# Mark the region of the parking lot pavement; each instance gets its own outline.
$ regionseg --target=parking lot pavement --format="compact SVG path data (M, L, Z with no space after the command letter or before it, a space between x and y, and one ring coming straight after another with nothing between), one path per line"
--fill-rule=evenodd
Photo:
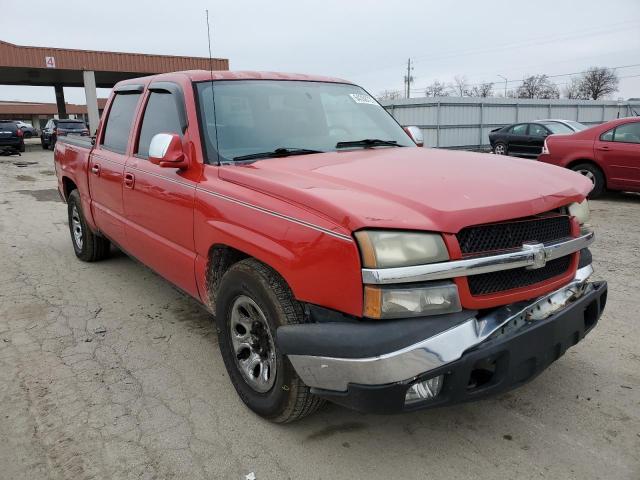
M512 393L476 403L397 416L362 415L333 405L298 423L278 427L258 418L242 405L227 377L219 352L210 315L146 268L118 252L102 263L86 264L74 258L66 220L66 206L58 200L51 151L31 151L20 157L0 157L0 454L0 477L10 479L241 479L301 479L485 479L515 478L588 479L640 479L640 294L640 195L615 195L591 204L598 238L593 250L598 277L610 281L608 306L598 328L533 382Z

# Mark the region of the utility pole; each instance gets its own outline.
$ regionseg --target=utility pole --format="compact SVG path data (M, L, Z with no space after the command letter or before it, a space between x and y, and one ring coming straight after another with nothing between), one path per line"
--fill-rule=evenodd
M411 64L411 60L409 57L407 65L407 73L404 78L405 84L405 88L406 98L410 98L410 92L411 84L414 80L411 74L413 68Z
M501 77L505 81L504 96L506 99L507 95L507 84L508 82L507 77L503 76L498 74L497 76Z

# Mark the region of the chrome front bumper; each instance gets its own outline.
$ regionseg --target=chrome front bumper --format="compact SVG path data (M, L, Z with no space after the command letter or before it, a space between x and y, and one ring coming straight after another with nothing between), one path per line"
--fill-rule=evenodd
M591 287L587 280L593 272L592 265L587 265L577 271L573 281L565 286L549 294L531 301L519 302L499 308L481 317L473 317L445 331L402 349L378 356L365 358L341 358L290 354L288 357L297 373L306 385L318 389L345 392L349 384L372 385L380 385L410 381L418 376L457 360L467 351L493 336L501 335L510 329L517 328L526 322L533 322L542 320L560 311L569 304L581 297Z

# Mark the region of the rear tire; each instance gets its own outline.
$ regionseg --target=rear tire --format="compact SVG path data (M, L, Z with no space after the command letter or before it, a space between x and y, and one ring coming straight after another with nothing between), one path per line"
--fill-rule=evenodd
M606 190L606 184L604 175L601 169L597 166L591 163L581 163L571 167L571 170L581 174L589 179L593 182L594 186L587 198L596 198L602 195Z
M101 260L109 256L110 244L109 240L94 233L87 224L83 214L80 196L78 190L73 190L69 196L68 201L68 220L72 243L76 256L80 259L86 262L92 262Z
M48 143L47 145L44 141L42 142L41 143L42 149L44 150L48 150Z
M494 147L494 154L501 155L508 155L508 151L507 146L505 143L501 142L497 142Z
M298 420L316 411L325 402L311 393L309 388L299 378L288 359L278 351L274 340L277 327L281 325L301 323L304 317L302 307L294 298L286 282L274 271L257 260L249 258L235 264L223 275L216 300L216 320L220 349L230 379L242 401L255 413L276 423L285 423Z

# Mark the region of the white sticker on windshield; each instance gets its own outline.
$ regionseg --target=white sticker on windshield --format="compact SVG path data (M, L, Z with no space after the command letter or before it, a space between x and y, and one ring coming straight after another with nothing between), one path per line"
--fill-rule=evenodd
M355 94L351 93L350 96L356 103L369 104L371 104L376 105L376 101L368 95L364 94Z

